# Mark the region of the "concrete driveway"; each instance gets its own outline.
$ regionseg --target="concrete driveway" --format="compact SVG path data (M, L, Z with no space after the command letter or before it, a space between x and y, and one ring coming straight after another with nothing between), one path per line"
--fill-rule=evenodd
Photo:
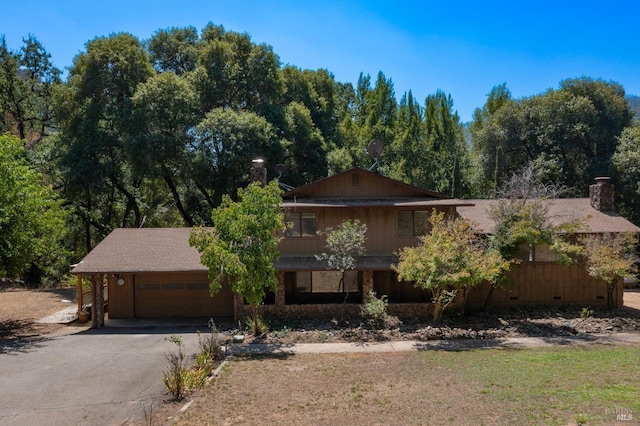
M165 354L176 349L176 345L164 339L172 335L179 335L184 343L184 352L190 356L196 353L198 338L195 327L168 329L115 329L89 330L76 334L47 338L25 344L12 346L0 345L0 425L120 425L129 421L144 422L144 402L158 404L164 392L162 376L166 363Z

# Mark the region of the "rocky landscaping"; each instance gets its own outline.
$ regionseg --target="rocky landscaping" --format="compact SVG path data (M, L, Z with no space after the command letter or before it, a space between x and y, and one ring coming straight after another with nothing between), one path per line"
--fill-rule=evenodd
M555 337L626 332L640 332L640 310L626 306L616 310L568 307L528 306L526 307L494 308L485 313L479 312L469 314L464 318L444 318L440 324L408 321L401 322L395 318L387 322L387 326L381 329L373 329L359 320L341 323L337 321L305 321L273 322L268 333L256 338L250 338L247 342L278 344L336 342L362 342L412 340L418 341L464 339L486 339L510 337Z

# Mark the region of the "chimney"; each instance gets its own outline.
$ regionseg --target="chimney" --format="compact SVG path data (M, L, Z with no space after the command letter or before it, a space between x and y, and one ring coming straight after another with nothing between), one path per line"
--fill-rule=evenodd
M614 187L610 181L610 177L595 177L595 184L590 185L589 189L590 203L591 207L597 210L605 212L610 211L614 211Z
M250 171L250 178L251 182L260 182L262 186L265 186L267 182L267 170L263 167L264 159L256 159L251 161L253 165Z

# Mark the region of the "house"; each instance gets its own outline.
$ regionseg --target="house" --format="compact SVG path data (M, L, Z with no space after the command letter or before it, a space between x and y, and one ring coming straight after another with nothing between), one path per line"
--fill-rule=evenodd
M282 208L289 226L279 244L281 257L274 262L278 283L276 292L267 295L261 308L268 317L299 318L333 317L357 315L364 297L370 291L389 296L389 313L403 317L427 316L431 295L407 283L398 281L391 267L397 260L396 253L404 247L418 244L420 235L428 230L428 218L433 210L474 220L489 234L492 225L487 212L492 200L460 200L400 182L360 168L355 168L283 193ZM207 270L200 262L199 253L188 244L190 228L116 229L99 244L71 271L75 274L103 275L108 283L109 318L133 318L206 316L239 318L245 315L247 307L226 285L213 297L209 296ZM592 306L606 304L606 285L590 278L581 263L566 267L555 264L543 248L536 248L535 257L520 265L511 277L512 285L494 295L494 303L574 303ZM356 219L367 225L366 255L359 259L355 270L347 272L346 285L348 296L337 288L341 276L314 256L325 251L325 237L316 232L340 225L345 219ZM612 211L593 208L590 199L557 199L552 205L552 216L588 217L589 232L636 232L640 229ZM482 287L468 297L469 304L482 304L488 290Z

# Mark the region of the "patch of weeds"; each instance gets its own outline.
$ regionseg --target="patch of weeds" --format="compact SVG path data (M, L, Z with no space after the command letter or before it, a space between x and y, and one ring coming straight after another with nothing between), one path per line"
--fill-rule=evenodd
M318 333L316 339L319 343L323 343L329 340L329 335L326 333L321 331L321 332Z
M198 346L201 354L203 353L207 354L212 361L221 358L223 354L222 345L223 339L220 335L219 331L212 318L210 319L208 325L210 332L205 335L201 334L198 330Z
M178 401L182 400L186 394L187 374L187 368L185 362L185 356L183 350L182 351L183 345L182 339L178 336L172 335L171 337L164 339L177 345L177 352L171 352L166 355L167 365L163 375L163 382L167 390L172 397L173 400Z
M190 392L197 388L203 387L207 378L213 370L214 366L214 359L211 352L216 353L217 348L205 339L199 342L201 352L196 355L195 363L192 366L187 364L183 350L183 344L182 339L178 336L173 335L164 340L174 343L177 347L177 351L166 354L167 366L163 373L163 382L173 401L180 401Z
M591 420L591 418L581 413L574 416L574 418L575 422L579 425L584 425L590 422Z
M245 326L249 333L255 336L260 336L264 334L269 332L269 325L267 321L260 316L258 316L254 319L253 317L247 317L245 320Z
M594 311L594 310L589 307L585 307L587 308L582 308L580 316L582 320L585 320L589 318L593 315Z
M273 331L273 336L276 338L283 338L288 336L290 332L289 328L285 325L282 329Z

